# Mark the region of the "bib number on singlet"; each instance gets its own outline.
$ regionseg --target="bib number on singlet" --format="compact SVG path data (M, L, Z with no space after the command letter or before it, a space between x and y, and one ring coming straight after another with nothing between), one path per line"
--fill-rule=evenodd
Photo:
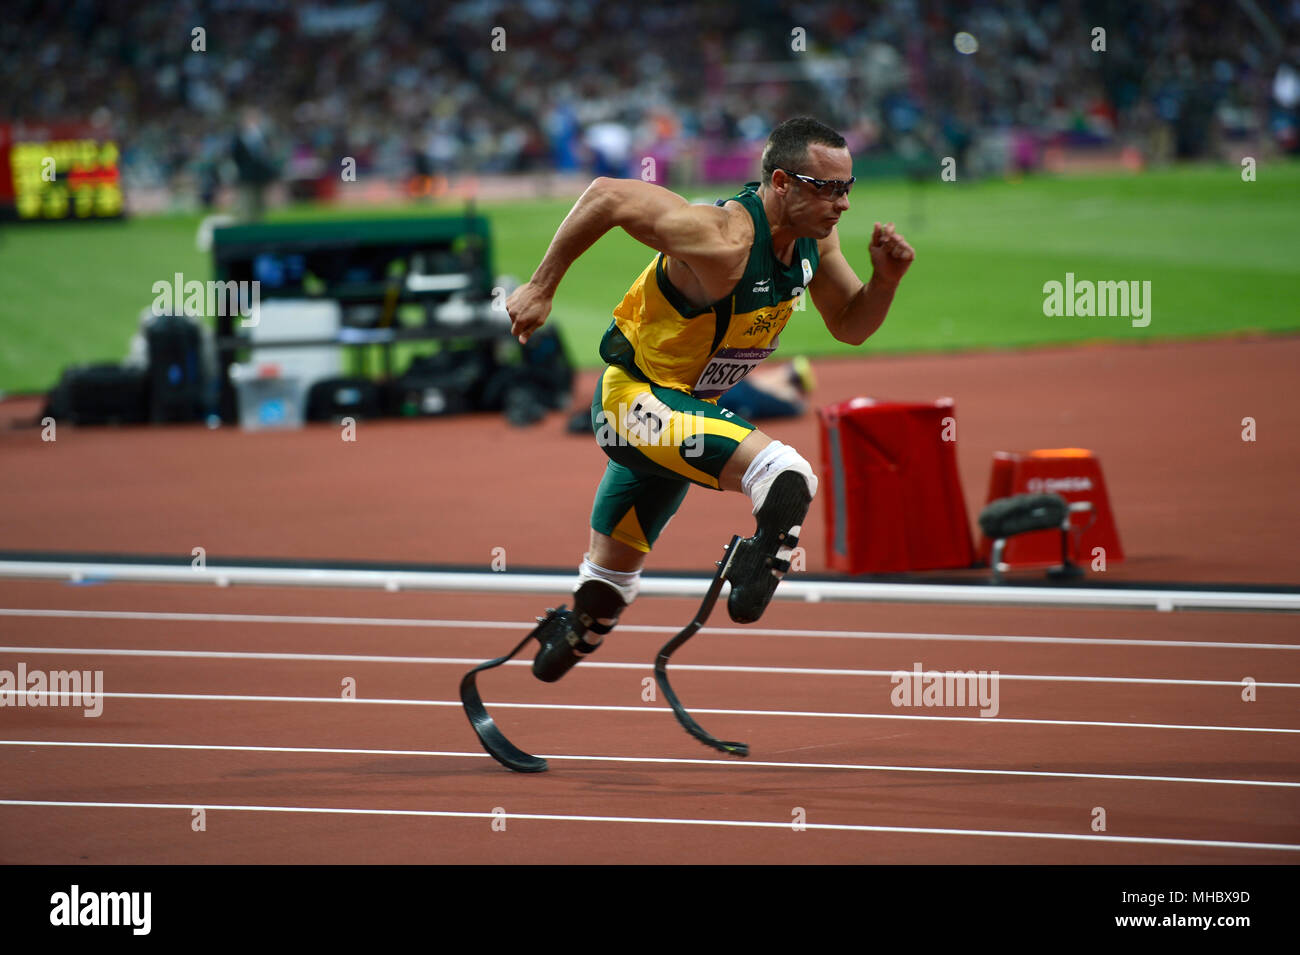
M720 349L709 362L701 374L694 387L693 392L697 397L708 398L722 395L746 376L775 350L767 348L751 348L747 349Z

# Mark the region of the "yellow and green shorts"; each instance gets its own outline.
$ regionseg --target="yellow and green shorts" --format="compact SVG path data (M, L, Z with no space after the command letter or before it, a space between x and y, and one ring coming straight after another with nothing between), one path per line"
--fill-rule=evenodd
M691 483L718 490L721 472L741 442L756 429L752 424L717 406L716 402L637 379L620 366L609 365L597 385L592 405L592 426L598 442L610 459L594 500L591 528L644 552L649 552L657 537L680 506Z

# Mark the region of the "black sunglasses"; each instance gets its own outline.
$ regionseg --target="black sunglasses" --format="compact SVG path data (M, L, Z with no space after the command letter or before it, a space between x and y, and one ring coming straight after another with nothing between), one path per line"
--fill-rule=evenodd
M818 179L794 173L780 167L776 167L793 178L813 186L818 196L827 200L833 200L849 194L851 188L856 180L856 176L846 180L828 180Z

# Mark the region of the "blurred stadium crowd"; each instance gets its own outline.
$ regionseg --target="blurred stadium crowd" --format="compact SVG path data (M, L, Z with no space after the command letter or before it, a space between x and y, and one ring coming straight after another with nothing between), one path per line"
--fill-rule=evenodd
M730 156L751 157L773 124L792 114L814 114L840 128L860 156L955 155L969 172L1036 167L1045 145L1098 143L1135 149L1148 161L1225 154L1233 141L1270 142L1280 151L1300 152L1300 0L1008 0L888 0L878 3L767 0L631 4L590 0L468 0L440 5L414 0L292 3L288 0L192 0L128 3L99 0L9 0L0 48L0 121L92 118L118 134L127 185L164 186L210 199L224 182L280 179L304 185L337 179L343 156L355 158L358 176L404 177L544 171L637 175L640 156L658 156L672 168L690 158L695 179L733 179ZM958 32L971 33L979 49L965 56L953 46ZM1105 53L1093 50L1096 26L1106 28Z

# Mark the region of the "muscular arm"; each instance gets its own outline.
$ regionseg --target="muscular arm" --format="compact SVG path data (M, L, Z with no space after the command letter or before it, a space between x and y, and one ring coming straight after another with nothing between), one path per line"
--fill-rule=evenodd
M837 228L819 244L819 267L809 287L809 292L828 329L837 340L859 346L880 328L888 312L900 281L916 255L903 237L894 232L892 223L883 228L876 222L869 250L873 265L873 275L867 284L860 281L842 253Z
M546 320L557 286L573 262L610 229L621 226L629 235L652 248L682 261L706 283L722 283L734 272L733 285L743 267L752 236L746 237L734 214L714 206L690 205L686 200L664 188L638 180L601 178L594 180L562 222L543 259L529 282L517 289L505 303L512 322L512 331L523 343Z

